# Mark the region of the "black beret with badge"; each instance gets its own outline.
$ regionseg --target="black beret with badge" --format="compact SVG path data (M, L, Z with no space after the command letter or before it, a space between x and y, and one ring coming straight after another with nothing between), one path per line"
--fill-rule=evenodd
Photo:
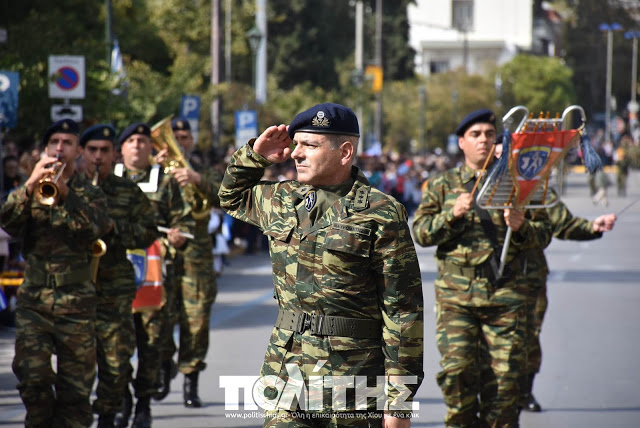
M51 136L56 133L64 133L76 135L79 135L80 131L79 125L75 121L71 119L62 119L52 124L45 132L42 139L43 144L46 146Z
M481 109L472 112L465 116L458 126L456 130L456 135L463 136L467 129L473 125L477 123L487 123L491 124L496 128L496 117L493 111L486 109Z
M148 125L144 123L135 123L128 126L121 134L118 140L118 142L120 145L130 137L133 135L138 134L145 135L149 137L151 136L151 131Z
M175 118L177 119L172 119L171 124L172 130L176 131L177 130L191 131L191 129L189 121L183 118Z
M80 146L85 147L86 143L91 140L107 140L113 143L116 137L116 132L114 127L108 124L95 124L85 130L82 134L80 138Z
M360 136L357 115L349 108L340 104L330 103L323 103L314 106L307 110L298 114L293 120L289 126L288 130L289 136L293 139L295 132L304 132L324 134L331 134L351 136Z

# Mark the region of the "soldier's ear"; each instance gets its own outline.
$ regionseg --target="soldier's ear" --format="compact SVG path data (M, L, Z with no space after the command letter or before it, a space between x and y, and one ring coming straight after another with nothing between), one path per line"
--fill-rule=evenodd
M349 164L349 166L352 162L355 152L355 148L352 142L348 141L344 141L341 145L340 147L341 153L341 160L343 165Z

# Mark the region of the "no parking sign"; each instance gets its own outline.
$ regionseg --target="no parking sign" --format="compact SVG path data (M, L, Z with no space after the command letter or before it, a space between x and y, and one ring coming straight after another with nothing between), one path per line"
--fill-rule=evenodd
M81 99L85 97L85 60L84 56L52 56L49 56L49 75L50 79L49 88L49 97L51 98L72 99L70 98Z

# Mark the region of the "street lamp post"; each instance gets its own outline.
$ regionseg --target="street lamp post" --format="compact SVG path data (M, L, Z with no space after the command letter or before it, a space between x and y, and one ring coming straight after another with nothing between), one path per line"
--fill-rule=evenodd
M609 23L602 23L599 27L600 31L607 31L607 58L606 81L605 120L605 136L604 134L605 141L612 142L611 133L611 122L610 118L611 114L611 90L612 60L613 38L613 31L617 31L623 28L617 23L607 24Z
M629 130L635 142L637 140L636 129L638 123L637 114L639 107L636 100L637 86L637 61L638 39L640 36L640 31L629 31L625 33L625 38L633 40L632 48L631 93L631 100L628 105L629 115Z
M256 99L258 98L257 89L257 70L256 66L258 49L260 45L262 38L262 34L258 28L254 26L246 33L252 53L252 85L256 93Z

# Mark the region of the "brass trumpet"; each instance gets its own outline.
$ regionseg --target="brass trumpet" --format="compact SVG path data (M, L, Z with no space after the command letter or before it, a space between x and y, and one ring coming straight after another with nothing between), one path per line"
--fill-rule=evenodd
M98 239L92 243L92 259L90 265L91 272L93 283L96 284L97 280L97 276L100 258L106 253L107 249L106 243L102 239Z
M59 163L60 155L57 154L58 162L54 164L54 170L45 177L40 180L36 192L36 198L39 203L46 206L51 206L57 204L59 191L56 183L59 179L67 163Z
M189 163L184 157L171 128L171 116L169 116L154 125L151 129L151 137L154 149L160 151L167 147L169 153L168 157L162 164L165 173L169 173L176 168L187 168L193 170ZM193 218L197 220L204 219L210 214L210 202L204 193L193 183L189 183L183 188L186 201L191 205Z

